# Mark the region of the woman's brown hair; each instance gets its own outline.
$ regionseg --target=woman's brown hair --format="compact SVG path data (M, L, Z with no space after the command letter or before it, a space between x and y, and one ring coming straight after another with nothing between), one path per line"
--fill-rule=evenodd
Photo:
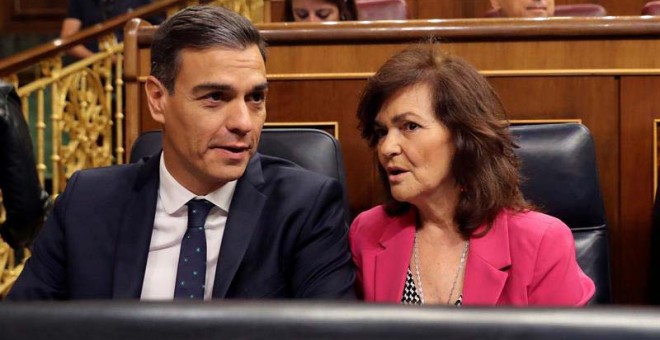
M372 149L378 141L375 129L375 119L385 102L398 91L416 84L428 84L431 88L434 111L437 119L450 130L456 149L451 168L452 173L461 191L454 218L461 234L466 238L471 236L475 230L485 223L487 232L498 213L503 209L524 210L530 207L520 191L519 161L513 150L516 146L509 131L504 108L497 94L484 77L472 66L463 59L443 53L437 43L412 46L398 53L386 62L368 82L363 92L358 108L357 116L362 137L367 140ZM391 196L389 183L383 168L379 164L379 172L388 197L385 207L387 213L392 216L403 214L410 208L410 204L397 201Z

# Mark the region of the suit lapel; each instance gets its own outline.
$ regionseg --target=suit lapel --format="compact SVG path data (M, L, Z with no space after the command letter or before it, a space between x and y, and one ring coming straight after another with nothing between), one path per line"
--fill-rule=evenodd
M244 175L238 181L230 207L221 246L213 289L213 298L225 298L231 283L243 258L257 226L267 197L258 189L263 185L264 181L259 155L257 153L251 160Z
M140 166L132 190L124 208L124 214L117 238L117 246L114 270L113 299L139 299L141 292L153 227L158 193L160 155L151 158Z
M467 305L496 305L500 299L509 275L508 270L511 264L507 218L505 213L500 213L494 222L492 228L485 236L478 238L472 238L470 241L470 248L466 268L463 292L463 303Z
M376 301L399 301L402 294L414 240L416 214L412 208L407 214L397 217L394 223L389 224L388 228L383 234L379 242L383 250L376 253L374 259L374 293Z

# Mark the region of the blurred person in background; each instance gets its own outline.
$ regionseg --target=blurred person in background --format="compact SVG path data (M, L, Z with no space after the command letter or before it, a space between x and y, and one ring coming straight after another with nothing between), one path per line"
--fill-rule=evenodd
M0 188L6 213L6 220L0 226L0 234L3 240L16 249L28 246L41 228L45 214L50 204L49 196L41 187L38 179L29 130L22 113L20 100L13 86L0 81Z
M553 17L555 8L554 0L491 0L492 9L499 9L501 17L521 18L536 17Z
M355 0L285 0L285 21L290 22L312 22L335 21L346 21L357 20L358 16Z
M152 3L154 0L69 0L68 13L62 24L60 38L69 37L89 27L103 22L114 17L130 12L138 8ZM88 57L99 51L97 40L93 39L70 49L66 52L71 56L80 59ZM165 17L157 15L146 19L153 24L159 24ZM119 42L123 41L123 27L114 32Z

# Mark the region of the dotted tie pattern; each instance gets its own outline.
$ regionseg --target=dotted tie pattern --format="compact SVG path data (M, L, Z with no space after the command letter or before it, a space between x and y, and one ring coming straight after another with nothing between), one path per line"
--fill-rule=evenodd
M187 202L188 210L188 227L182 241L177 273L176 283L174 295L174 299L198 299L202 300L204 297L206 270L206 241L204 225L209 212L214 205L210 202L204 199L194 199Z

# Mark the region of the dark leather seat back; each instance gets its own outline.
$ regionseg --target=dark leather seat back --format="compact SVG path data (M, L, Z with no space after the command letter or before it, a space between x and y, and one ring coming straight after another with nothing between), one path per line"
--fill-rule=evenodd
M322 130L305 128L267 128L262 131L258 151L263 154L281 158L291 161L308 170L316 172L338 180L343 188L344 201L346 209L346 222L350 222L348 210L348 202L346 186L346 178L342 152L339 143L333 136ZM130 162L134 163L145 157L151 156L159 152L162 148L162 133L159 129L143 133L134 143L131 150Z
M512 126L511 131L520 147L516 152L522 163L521 172L524 179L522 187L525 197L538 207L541 211L560 219L571 228L575 240L577 260L584 271L596 283L596 293L591 303L607 303L611 301L608 235L603 201L600 189L593 141L589 130L582 124L567 123L569 124L545 124Z
M162 130L155 130L142 133L134 142L131 148L129 163L135 163L146 157L150 157L154 155L162 150Z
M641 14L644 15L651 15L655 16L660 15L660 1L650 1L646 3L642 9Z
M325 131L314 129L292 128L285 129L264 129L261 136L258 151L263 154L286 159L295 163L306 169L337 179L345 189L346 183L346 177L341 149L337 140Z
M555 6L554 17L598 17L607 15L607 11L603 6L596 4L573 4L571 5L559 5ZM502 15L498 9L492 9L485 13L485 17L501 17Z
M607 15L607 11L603 6L596 4L573 4L571 5L559 5L555 7L555 11L554 16L557 17L599 17Z

